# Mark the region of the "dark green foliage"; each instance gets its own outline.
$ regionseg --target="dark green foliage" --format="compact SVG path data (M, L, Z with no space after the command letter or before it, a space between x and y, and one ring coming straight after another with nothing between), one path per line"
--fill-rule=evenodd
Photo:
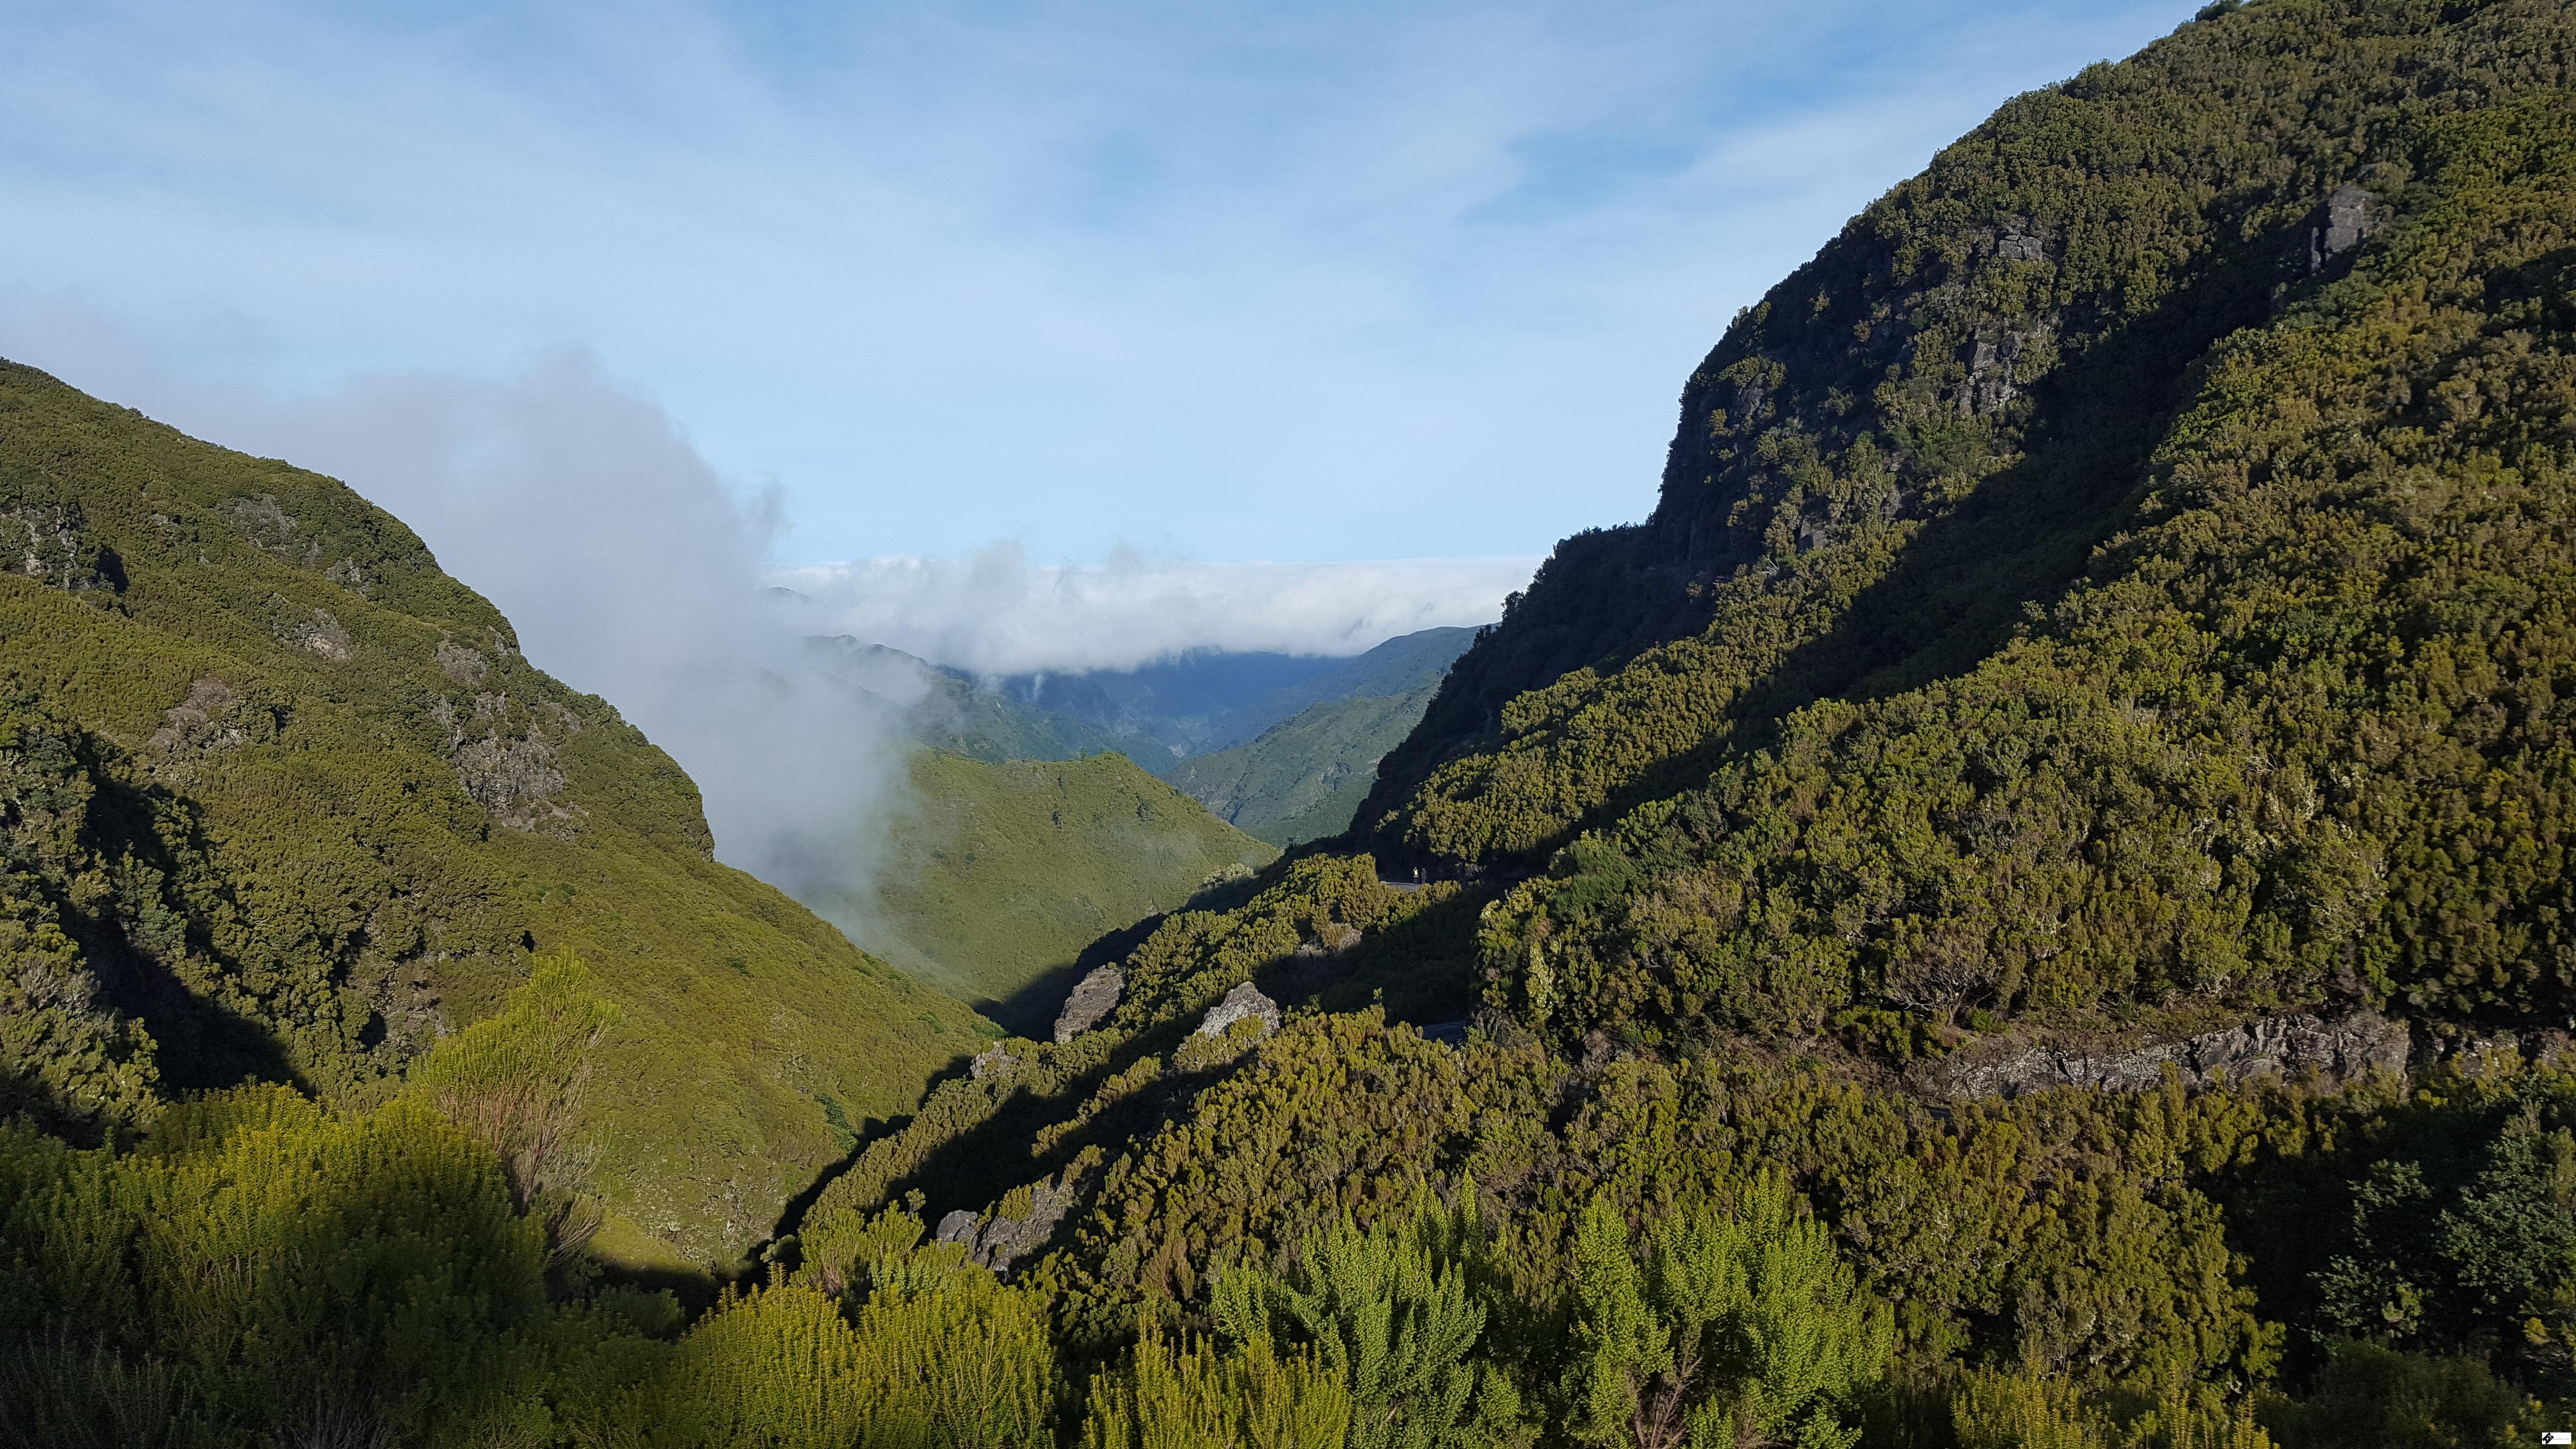
M1102 939L1125 991L1114 1013L1065 1044L1006 1039L864 1143L828 1074L787 1084L822 1140L856 1153L779 1244L766 1287L730 1294L683 1334L667 1300L601 1290L579 1267L579 1176L554 1151L592 1039L614 1061L625 1022L733 1022L783 967L749 927L706 928L706 960L740 965L659 978L600 967L613 1025L567 967L549 964L492 1020L450 1037L396 1089L396 1065L335 1047L317 986L308 1037L263 1027L336 1098L390 1097L372 1113L272 1086L173 1106L129 1065L96 920L186 919L220 979L336 984L323 938L301 924L273 973L224 922L296 922L355 876L221 875L246 835L280 843L347 839L315 791L220 783L239 759L295 780L287 744L395 818L491 827L456 856L550 864L516 897L467 882L416 920L467 945L473 901L565 909L597 892L648 919L634 887L552 867L604 836L614 776L584 775L573 746L615 730L595 700L488 711L421 661L458 631L415 629L407 707L352 702L331 672L412 624L309 599L296 569L363 552L390 590L442 587L389 528L315 529L308 557L243 488L216 548L249 549L261 590L202 612L286 662L201 697L146 650L27 650L37 705L9 717L10 1087L61 1130L95 1134L95 1151L25 1125L0 1135L0 1414L48 1432L103 1432L110 1394L160 1406L209 1443L356 1413L430 1442L1232 1445L1893 1443L1922 1449L2290 1449L2325 1443L2529 1443L2576 1392L2576 21L2541 1L2263 0L2206 13L2137 60L2023 96L1743 317L1687 389L1664 496L1649 524L1569 540L1390 758L1363 826L1445 880L1398 890L1371 856L1312 852ZM106 638L194 585L148 530L107 537L109 502L28 493L37 570L0 586L0 606ZM2230 1077L2185 1049L2195 1034L2368 1006L2412 1032L2411 1069ZM2086 1042L2146 1043L2173 1064L2145 1087L1971 1094L1964 1064L2036 1063L2080 1078ZM202 857L224 878L258 899L230 918L192 904ZM1231 990L1254 983L1284 1009L1200 1034ZM623 1120L669 1112L660 1077L619 1080ZM493 769L456 770L469 704ZM760 1060L798 1058L777 1015L757 1029ZM114 681L73 677L99 656L138 659Z
M2469 1446L2503 1446L2534 1443L2536 1428L2563 1425L2562 1417L2532 1413L2522 1394L2498 1380L2475 1358L2411 1355L2368 1343L2338 1342L2312 1395L2302 1402L2273 1404L2263 1416L2267 1426L2286 1449L2325 1449L2362 1444L2398 1449L2465 1449Z
M2416 181L2349 277L2213 351L2194 371L2197 398L2154 455L2152 485L2071 589L1965 674L1878 697L1820 701L1778 721L1762 750L1720 756L1709 780L1578 842L1500 911L1487 936L1492 1001L1561 1041L1599 1030L1647 1044L1677 1032L1812 1033L1850 1005L1891 1006L1944 1025L1971 1007L2001 1014L2204 999L2257 1007L2333 999L2457 1016L2548 1012L2576 978L2576 878L2564 851L2576 764L2576 645L2565 604L2576 592L2575 334L2552 327L2536 302L2498 303L2496 279L2561 266L2576 198L2576 139L2556 98L2415 123L2401 133Z

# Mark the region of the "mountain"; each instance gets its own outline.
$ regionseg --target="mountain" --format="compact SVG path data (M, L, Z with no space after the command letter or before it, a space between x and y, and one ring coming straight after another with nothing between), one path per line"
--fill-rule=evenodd
M1207 731L1207 745L1165 770L1167 777L1227 821L1273 844L1286 847L1343 833L1372 784L1378 759L1408 736L1449 664L1473 642L1476 630L1438 627L1390 640L1335 668L1281 688L1224 716Z
M2260 0L2216 6L2133 59L2018 98L1872 206L1730 328L1689 380L1653 517L1571 537L1448 673L1419 726L1383 763L1351 850L1302 853L1120 948L1117 998L1072 1042L1006 1042L982 1080L942 1084L914 1123L867 1146L803 1219L809 1273L847 1272L866 1214L915 1192L985 1257L1049 1285L1063 1343L1100 1343L1172 1302L1238 1312L1213 1264L1271 1263L1286 1303L1321 1303L1363 1252L1490 1283L1487 1356L1549 1442L1680 1442L1785 1442L1811 1432L1911 1444L2494 1441L2576 1393L2576 1196L2575 946L2576 624L2576 18L2560 3ZM1692 1307L1689 1289L1809 1214L1797 1369L1684 1358L1673 1345L1789 1320ZM1843 1306L1846 1281L1886 1307L1877 1327ZM1228 1009L1258 990L1281 1024Z
M1069 761L989 762L925 750L912 756L908 812L890 823L863 896L820 903L871 950L931 985L973 1001L1015 1030L1036 1034L1053 1018L1069 970L1086 944L1179 905L1212 881L1268 863L1277 852L1209 814L1199 803L1113 752ZM1038 1005L1012 1004L1044 981Z
M980 687L972 675L934 665L902 651L841 636L808 640L808 650L828 674L858 691L853 703L873 719L885 721L928 748L988 762L1076 759L1093 753L1124 750L1132 740L1083 719L1021 702L1009 695Z
M1136 762L1154 771L1205 747L1223 719L1279 690L1336 669L1338 661L1325 657L1251 651L1192 650L1172 659L1128 670L1013 675L989 680L985 686L1018 705L1069 715L1113 734Z
M981 1046L990 1028L968 1008L889 969L774 889L715 862L695 786L605 701L567 689L523 660L507 619L437 565L410 530L330 478L201 443L16 364L0 364L0 518L11 566L0 585L0 816L7 821L5 947L20 965L0 985L0 1113L26 1112L86 1141L129 1138L181 1095L250 1080L290 1081L332 1103L379 1101L432 1043L494 1012L543 952L578 951L619 1013L588 1083L581 1136L595 1146L594 1186L612 1213L600 1250L635 1262L724 1262L767 1235L785 1202L846 1149L836 1122L905 1112L934 1071Z
M1282 687L1227 714L1211 728L1198 754L1249 743L1267 730L1316 706L1352 699L1403 696L1436 684L1451 664L1473 643L1478 630L1445 626L1396 637L1327 670Z
M1167 771L1171 784L1205 804L1212 813L1252 835L1282 848L1342 834L1371 786L1377 761L1411 732L1432 697L1433 681L1422 681L1405 693L1384 696L1363 694L1317 703L1266 729L1251 742L1181 760Z
M323 1109L285 1086L169 1107L134 1146L82 1151L22 1120L0 1121L0 1431L36 1442L113 1442L137 1418L188 1426L169 1442L736 1443L1819 1445L1967 1449L2532 1443L2576 1411L2576 297L2576 14L2559 0L2222 0L2137 56L2011 100L1735 321L1689 381L1654 517L1572 538L1449 672L1344 841L1294 853L1088 946L1067 1037L1001 1039L853 1149L782 1225L757 1281L700 1311L549 1265L567 1234L475 1082L574 1081L591 1008L577 974L550 964L428 1055L390 1100ZM296 728L330 722L329 667L392 635L377 614L285 590L355 559L391 593L414 575L339 543L265 562L212 518L165 542L156 480L112 541L41 496L14 506L30 563L0 599L48 612L12 646L47 661L9 722L10 1046L63 1131L149 1093L133 1017L85 1008L67 973L169 940L204 882L188 812L115 751L213 770L269 727L142 652L87 664L126 616L208 618L315 681ZM390 710L347 738L412 769L424 804L534 843L563 799L497 728L465 769L406 743ZM298 861L320 835L290 794L273 829L246 789L201 838ZM289 604L262 616L154 602L235 560ZM330 895L279 869L244 919L273 932ZM88 697L136 746L43 715L48 696ZM208 1016L192 1060L239 1041Z

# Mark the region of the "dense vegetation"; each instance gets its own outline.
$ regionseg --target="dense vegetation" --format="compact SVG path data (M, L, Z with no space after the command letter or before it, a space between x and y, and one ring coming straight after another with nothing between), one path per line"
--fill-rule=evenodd
M1373 781L1376 762L1410 733L1429 701L1432 687L1427 682L1401 695L1353 697L1316 704L1266 730L1249 743L1183 759L1166 772L1173 785L1206 804L1210 811L1252 835L1282 848L1344 834Z
M526 664L502 616L444 573L410 531L333 480L199 443L21 367L0 364L0 508L13 566L0 583L0 951L0 1105L81 1143L127 1139L187 1092L280 1081L352 1111L384 1098L431 1042L490 1013L525 975L531 950L580 949L622 1016L600 1049L585 1122L614 1256L643 1261L725 1261L768 1235L783 1204L842 1151L831 1120L901 1112L932 1073L984 1040L974 1013L887 970L778 892L715 862L694 786L603 701L571 692Z
M909 796L888 825L862 899L815 902L879 955L939 989L986 1004L1004 1023L1035 1034L1052 1018L1062 997L1063 975L1090 942L1181 904L1213 879L1267 864L1277 852L1210 815L1196 800L1145 772L1119 753L1071 761L991 763L925 750L911 757ZM1055 987L1031 1012L1014 1013L1004 1005L1045 978Z
M1359 821L1382 855L1311 847L1085 949L1080 964L1117 966L1115 1008L1066 1040L1000 1039L901 1119L866 1126L746 1280L688 1311L599 1271L575 1122L638 1007L564 956L368 1091L271 1085L172 1102L171 1063L297 1035L201 1029L184 1055L60 981L194 901L190 795L136 795L135 728L185 741L223 702L149 703L123 733L51 723L64 683L34 679L11 721L12 1036L23 1118L0 1139L0 1421L23 1438L204 1444L392 1438L427 1444L1919 1446L1930 1449L2507 1445L2576 1424L2576 865L2565 853L2576 780L2576 16L2544 0L2263 0L2218 6L2138 58L2012 102L1740 319L1691 382L1656 518L1572 540L1451 673ZM73 533L10 588L84 618L132 571ZM2338 1034L2397 1033L2398 1059L2262 1046ZM1249 985L1285 1011L1209 1021ZM528 969L500 937L495 982Z

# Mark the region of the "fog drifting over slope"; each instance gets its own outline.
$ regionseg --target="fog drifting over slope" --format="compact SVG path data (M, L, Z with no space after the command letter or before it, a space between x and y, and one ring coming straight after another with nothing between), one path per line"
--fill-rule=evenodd
M81 348L23 348L23 337L0 338L0 350L52 361L69 382L216 442L333 475L412 526L449 572L485 594L512 619L529 660L576 687L605 697L680 763L701 786L719 857L809 902L851 900L872 867L872 845L903 801L902 739L806 660L806 635L844 632L981 673L1126 668L1195 647L1354 654L1400 632L1495 618L1503 594L1528 579L1534 559L1318 564L1152 564L1128 555L1097 566L1037 566L1007 542L960 559L910 557L782 569L769 561L787 526L773 496L729 488L660 405L614 384L582 353L548 354L503 381L428 373L379 375L301 400L179 382L103 335Z

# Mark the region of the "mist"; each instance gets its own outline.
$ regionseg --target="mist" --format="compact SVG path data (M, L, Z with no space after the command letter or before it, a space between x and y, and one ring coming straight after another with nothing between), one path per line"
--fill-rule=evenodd
M1448 558L1338 562L1152 562L1134 550L1122 550L1102 564L1037 565L1017 543L1003 542L962 557L895 556L779 570L777 580L800 596L815 633L848 634L981 675L1131 669L1201 649L1255 650L1308 655L1353 655L1399 635L1436 627L1483 624L1497 619L1504 595L1526 585L1540 561L1538 557Z
M1323 564L1149 562L1130 550L1099 564L1036 564L1009 541L957 558L911 556L783 568L773 561L791 529L776 492L729 483L663 406L612 379L583 351L545 352L500 379L427 372L376 374L303 398L180 380L108 328L61 316L43 337L0 334L7 351L48 361L70 382L214 442L335 476L415 529L447 572L484 594L511 619L529 661L576 688L604 697L698 782L719 859L784 889L857 937L873 934L865 913L879 843L910 802L900 710L918 679L899 670L873 681L888 709L813 666L806 639L842 633L981 674L1131 668L1195 648L1351 655L1412 629L1496 618L1502 594L1525 583L1536 560L1434 560Z

